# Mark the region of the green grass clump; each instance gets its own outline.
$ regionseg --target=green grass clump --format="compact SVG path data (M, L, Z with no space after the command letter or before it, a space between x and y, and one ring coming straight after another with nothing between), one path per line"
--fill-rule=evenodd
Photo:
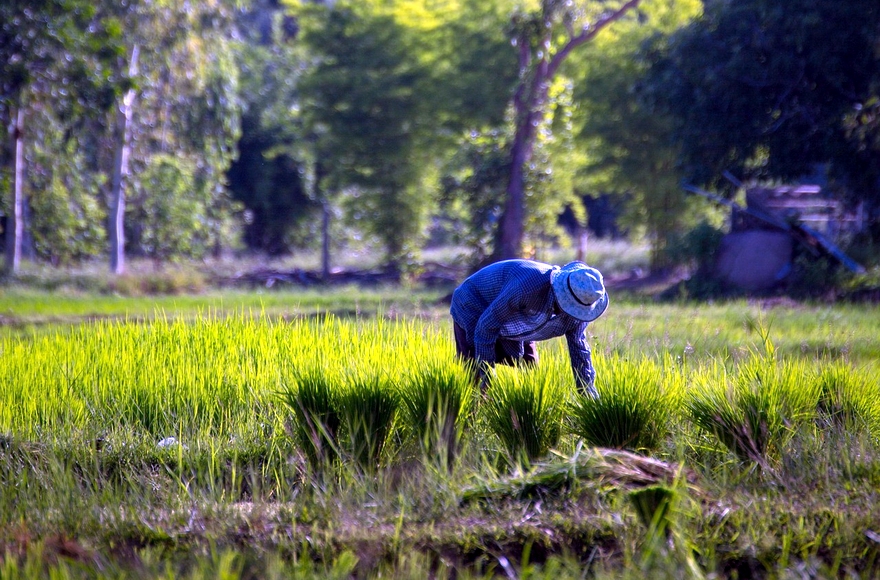
M436 356L421 363L410 376L400 386L401 417L407 432L417 440L425 457L433 456L445 462L447 467L451 468L459 447L464 425L463 419L468 415L473 403L474 388L472 379L467 369L460 365L452 365Z
M562 432L562 422L566 409L566 402L570 391L567 382L561 382L556 374L549 372L546 366L532 369L500 369L489 390L488 398L483 405L485 418L490 431L499 439L513 464L527 465L544 456L559 442Z
M356 465L367 471L371 471L378 467L384 449L393 428L399 404L397 388L387 377L377 374L354 377L343 390L339 398L339 414L345 434L345 448Z
M820 419L828 426L844 429L848 432L865 430L875 436L880 435L880 386L863 372L842 361L832 361L825 364L817 371L815 380L818 384L819 394L818 410Z
M697 380L702 381L687 400L685 404L689 418L694 424L712 434L726 447L741 459L764 465L768 458L779 453L791 434L801 425L815 417L819 396L818 383L812 379L803 362L793 361L777 362L775 356L754 354L731 372L716 368L715 372L698 376Z
M644 358L634 362L615 356L597 363L601 368L597 386L599 398L578 397L571 406L567 423L568 429L591 445L603 447L636 451L651 451L657 449L667 435L672 417L680 405L681 387L677 371L669 368L664 369L652 361Z
M295 385L282 392L282 398L294 416L292 427L294 439L313 467L319 467L338 458L338 438L341 422L338 397L339 387L329 374L316 368L310 368L295 374Z

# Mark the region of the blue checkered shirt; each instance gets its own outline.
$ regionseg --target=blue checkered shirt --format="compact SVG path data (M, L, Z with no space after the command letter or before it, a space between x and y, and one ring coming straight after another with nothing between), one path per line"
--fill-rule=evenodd
M559 267L529 260L506 260L489 265L470 276L453 293L450 312L454 321L466 332L468 343L474 345L477 362L495 364L495 343L500 339L505 352L512 357L521 358L524 353L523 343L565 336L575 379L578 387L592 392L595 378L590 348L586 340L587 324L557 309L550 279L551 272Z

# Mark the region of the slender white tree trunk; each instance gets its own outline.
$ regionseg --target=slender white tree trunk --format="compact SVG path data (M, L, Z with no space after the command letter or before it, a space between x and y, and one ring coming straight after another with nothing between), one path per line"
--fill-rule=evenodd
M21 258L24 225L23 220L24 196L24 142L25 108L22 104L12 116L14 120L10 129L14 154L13 159L13 179L11 213L7 216L6 233L6 258L5 267L8 272L14 274L19 271Z
M329 280L331 268L331 242L330 235L331 213L332 206L330 200L326 198L322 187L325 174L324 164L319 160L314 163L313 170L312 182L311 186L313 199L320 200L322 217L321 228L321 279L325 281Z
M114 157L114 164L111 185L111 201L109 230L110 252L110 268L113 273L120 274L125 271L125 259L124 218L126 202L125 191L126 181L129 174L129 166L131 131L131 123L136 93L135 89L131 88L127 91L117 112L116 128L119 141ZM139 48L136 44L132 50L131 60L129 64L129 78L137 76Z
M326 281L329 279L331 267L330 248L330 210L329 203L325 200L322 204L322 279Z

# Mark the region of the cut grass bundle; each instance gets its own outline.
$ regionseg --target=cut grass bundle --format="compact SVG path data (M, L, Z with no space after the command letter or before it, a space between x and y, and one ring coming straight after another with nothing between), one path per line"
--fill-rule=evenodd
M578 397L571 406L567 423L569 430L589 444L595 446L636 451L648 451L656 449L666 437L672 415L677 412L680 402L680 383L671 375L677 371L670 369L664 370L647 358L633 363L616 356L602 363L601 382L598 386L599 398Z
M386 378L378 374L352 377L341 394L339 400L339 414L345 434L345 448L356 465L367 471L372 471L378 467L383 450L393 428L399 404L399 399L396 386Z
M784 444L797 427L815 416L819 395L816 382L811 380L803 364L794 362L777 364L775 357L754 355L750 359L743 362L732 377L723 369L716 369L716 380L706 381L696 389L686 402L689 418L697 426L716 436L721 443L740 458L763 465L771 454L779 452Z
M498 438L506 450L511 464L528 465L533 461L544 456L559 442L568 390L545 368L501 370L490 387L488 400L483 406L488 427Z
M880 385L845 362L834 361L826 364L817 372L815 380L818 384L819 396L818 410L820 420L833 427L841 428L847 431L864 430L873 435L880 435Z
M527 471L488 479L466 487L462 491L462 503L492 499L525 498L585 485L629 491L657 485L670 486L681 480L692 487L696 482L694 474L684 470L679 465L625 451L596 448L588 448L578 445L571 457L556 454L545 461L537 462Z
M282 392L282 399L293 413L295 419L291 427L298 446L305 454L312 467L319 467L338 458L337 438L341 423L338 397L339 385L331 379L331 375L317 368L311 368L295 374L295 386Z
M400 392L401 414L406 430L417 439L425 456L433 455L446 463L446 467L450 469L457 454L463 427L462 417L466 417L472 406L474 389L471 377L464 367L448 361L431 360L421 364L412 375L403 382Z

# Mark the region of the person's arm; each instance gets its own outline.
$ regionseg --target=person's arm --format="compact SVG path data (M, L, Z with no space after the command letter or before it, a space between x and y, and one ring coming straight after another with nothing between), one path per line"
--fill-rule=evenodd
M576 384L581 394L595 398L599 396L595 386L596 373L592 363L591 350L586 338L587 323L581 323L574 329L565 334L567 341L572 368Z

